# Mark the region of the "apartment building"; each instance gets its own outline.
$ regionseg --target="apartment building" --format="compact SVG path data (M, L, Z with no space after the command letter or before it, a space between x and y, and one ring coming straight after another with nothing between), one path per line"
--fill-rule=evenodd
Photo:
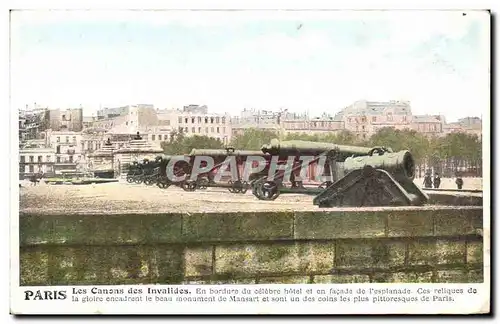
M446 123L444 116L440 115L415 115L412 119L411 129L412 129L426 136L440 136L444 131Z
M360 138L366 139L373 135L381 128L390 127L397 129L411 128L412 116L411 107L409 101L398 101L394 100L388 101L374 101L360 100L345 108L335 115L334 120L344 122L344 129L356 134Z
M21 148L19 151L19 179L24 179L31 176L36 173L43 173L49 176L54 174L55 153L51 148L47 148L42 146L38 146L36 147L31 147Z
M206 113L202 113L198 110L186 109L179 110L171 109L166 109L157 112L158 119L163 125L165 132L163 133L159 133L158 136L162 136L164 141L164 135L170 135L165 133L167 129L174 131L181 132L187 136L194 135L206 136L219 139L226 145L231 139L232 133L231 122L229 114ZM163 128L157 127L158 131Z

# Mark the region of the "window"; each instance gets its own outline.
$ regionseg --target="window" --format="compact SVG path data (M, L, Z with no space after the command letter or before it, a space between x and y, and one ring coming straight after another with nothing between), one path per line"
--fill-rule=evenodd
M220 118L218 117L216 117L216 122L217 124L220 123Z
M73 142L76 143L77 142L76 137L77 136L73 136Z
M220 128L218 126L216 129L217 133L220 133Z
M29 173L34 173L34 166L33 165L29 165Z
M225 124L225 117L222 117L222 123Z
M25 156L20 156L20 163L25 163Z
M61 142L60 141L60 137L58 136L56 140L57 143Z
M363 130L365 130L365 126L363 124L362 129Z
M66 116L64 115L62 115L62 120L65 121L66 120Z
M25 167L24 165L19 165L19 173L24 173Z
M387 120L389 121L393 121L393 118L392 113L388 113L387 116Z
M209 130L207 126L205 129L205 133L206 133L210 132L207 130Z
M192 133L196 133L195 128L196 127L192 127Z
M187 125L188 122L188 118L185 118L184 120Z
M361 120L364 124L366 121L366 117L362 117Z
M214 119L212 116L210 119L210 123L213 124L214 123Z
M66 136L66 143L69 143L69 136Z
M205 123L208 123L208 117L205 117Z
M195 121L195 118L193 117L192 116L191 121L194 125Z
M214 127L211 127L211 133L215 132L214 131Z
M60 154L60 145L57 145L56 148L56 154Z
M188 127L185 127L184 131L185 129L185 133L188 133Z
M158 135L158 140L161 141L162 141L162 135Z
M46 162L51 162L51 157L52 156L48 155L46 157Z
M127 127L128 125L128 120L126 123Z
M198 133L201 133L201 129L203 128L199 127L198 128Z
M403 121L406 122L407 120L407 116L406 115L402 117Z
M153 133L152 137L152 141L155 141L155 136ZM160 140L160 137L159 138Z
M42 161L42 156L38 156L37 161L37 162L41 163Z
M182 124L182 117L178 117L178 123L181 124Z
M69 163L73 163L73 157L71 154L69 157Z
M201 123L202 122L202 118L200 117L198 117L198 123Z
M372 122L376 122L376 118L374 115L372 118Z
M34 156L29 156L29 162L32 163L34 162Z
M223 132L225 135L226 131L226 127L223 127Z

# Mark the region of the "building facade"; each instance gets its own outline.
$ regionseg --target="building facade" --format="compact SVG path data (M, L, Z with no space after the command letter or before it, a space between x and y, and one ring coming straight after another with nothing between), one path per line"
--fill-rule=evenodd
M50 109L49 112L50 128L54 131L63 131L80 132L83 128L83 108L76 108L74 109Z
M33 147L29 148L21 148L19 151L19 178L24 179L36 174L44 173L45 175L50 176L54 174L55 155L53 150L49 148L41 147Z
M445 117L441 115L415 115L412 119L412 123L411 128L417 132L426 136L439 136L444 133L444 129L446 124Z
M344 121L337 121L330 119L324 119L316 118L318 119L306 120L285 120L281 123L281 127L285 135L286 134L297 133L318 134L330 133L335 132L341 132L344 128Z
M231 139L232 133L232 128L230 116L229 114L201 113L191 111L177 110L171 109L173 110L163 110L158 112L159 120L162 120L166 127L168 126L171 130L181 133L187 136L196 135L209 137L219 139L223 144L228 144Z

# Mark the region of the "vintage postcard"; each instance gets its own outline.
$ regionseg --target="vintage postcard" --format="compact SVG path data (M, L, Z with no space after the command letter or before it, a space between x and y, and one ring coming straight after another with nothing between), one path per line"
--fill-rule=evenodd
M10 16L10 105L12 144L11 276L10 311L14 314L483 314L490 313L490 51L490 12L483 10L370 11L356 10L12 10Z

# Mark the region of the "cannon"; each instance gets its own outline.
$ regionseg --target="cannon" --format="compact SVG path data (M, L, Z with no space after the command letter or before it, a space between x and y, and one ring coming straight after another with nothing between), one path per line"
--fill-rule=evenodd
M128 172L126 178L127 182L132 183L140 184L144 182L147 185L152 185L156 180L157 175L159 171L159 163L155 160L156 161L151 161L147 159L142 160L144 161L134 162L129 165Z
M417 206L425 204L429 199L428 195L414 183L415 171L415 162L410 152L406 150L396 152L377 150L367 156L349 157L344 162L344 173L342 177L314 198L313 203L319 207L360 206Z
M186 160L184 155L158 155L155 159L158 164L158 174L156 179L156 183L159 188L166 189L172 185L175 185L183 188L189 191L189 187L186 181L182 180L176 181L173 177L169 177L170 174L176 177L181 177L189 173L191 169L191 165Z
M187 176L190 187L204 189L208 187L227 188L229 192L245 194L251 187L251 181L261 176L261 173L251 175L247 181L243 178L242 171L243 167L247 161L248 157L253 156L267 156L262 151L242 150L236 150L232 147L228 147L224 149L193 149L188 156L190 157L191 170L190 174ZM209 169L200 174L197 174L195 180L191 179L192 167L193 167L197 156L211 156L214 160L214 165ZM216 183L215 178L215 174L220 171L220 167L227 167L227 157L231 157L235 159L236 170L234 170L236 174L236 178L226 179L222 179ZM232 165L229 165L228 171Z
M162 155L156 156L160 166L157 184L160 188L166 189L173 184L178 186L187 191L194 191L198 189L204 189L211 187L227 188L232 193L245 193L250 187L250 183L246 181L242 178L241 169L249 156L262 156L266 155L259 151L234 150L236 149L229 147L225 149L194 149L187 155L172 156ZM221 179L228 182L215 181L215 175L222 166L227 167L226 160L228 156L234 157L236 164L236 179ZM192 177L196 161L197 156L211 156L214 160L214 165L208 169ZM172 174L176 178L182 178L182 180L173 180ZM256 179L259 175L252 175L251 179ZM201 167L206 167L206 165L201 165Z
M286 171L277 172L270 177L263 177L253 183L252 192L256 197L262 200L274 200L282 193L302 193L315 195L321 192L333 183L332 179L338 178L338 167L337 162L343 162L348 156L361 156L369 154L374 148L366 147L348 146L331 143L303 141L299 140L289 141L281 141L274 139L268 144L262 146L262 152L277 157L278 164L289 164L293 159L293 165ZM321 182L317 188L304 188L302 181L296 181L305 163L323 167L323 173L327 176L325 181ZM287 188L283 182L286 176L290 176L291 187ZM313 160L305 161L299 160L306 155Z
M413 157L409 151L394 152L388 147L366 147L339 145L332 143L320 143L304 141L286 141L272 140L270 144L262 147L263 152L275 155L294 157L297 159L301 156L310 156L314 158L307 163L319 163L322 158L325 164L324 169L328 176L328 180L323 182L318 188L285 188L279 184L285 175L292 175L298 170L303 167L299 162L283 174L275 176L271 179L264 177L254 182L252 192L256 197L262 200L273 200L283 193L302 193L316 196L312 202L320 207L349 206L376 206L399 205L420 205L428 201L428 196L417 186L413 182L415 174L415 165Z

